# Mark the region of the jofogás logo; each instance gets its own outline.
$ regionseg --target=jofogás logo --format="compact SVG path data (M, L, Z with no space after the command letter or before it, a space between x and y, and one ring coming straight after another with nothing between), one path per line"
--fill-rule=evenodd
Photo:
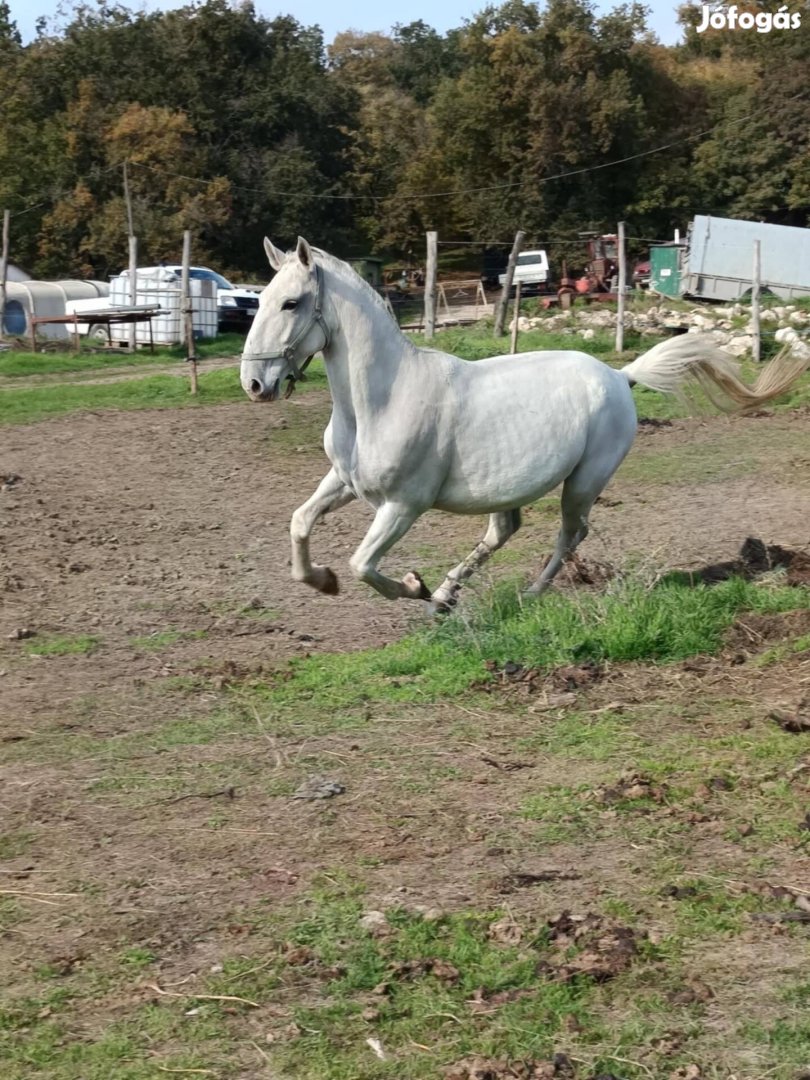
M780 7L777 12L762 12L740 11L737 4L714 10L707 4L701 6L701 21L695 30L699 35L709 29L720 30L727 29L754 30L759 33L768 33L774 30L798 29L801 25L801 12L790 12L787 5Z

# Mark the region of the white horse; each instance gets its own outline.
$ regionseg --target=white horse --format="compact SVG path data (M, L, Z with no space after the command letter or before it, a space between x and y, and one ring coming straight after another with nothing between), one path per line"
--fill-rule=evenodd
M349 562L355 575L387 598L431 599L434 610L447 610L455 603L461 584L520 527L520 509L562 484L562 524L552 557L528 592L540 595L588 532L589 511L631 447L638 426L631 388L636 383L663 392L672 392L691 376L709 392L722 391L728 405L751 409L787 390L807 365L787 352L774 359L752 389L739 380L732 358L698 335L682 335L662 342L619 371L578 351L531 352L468 362L440 351L417 347L401 333L378 295L345 263L299 239L295 252L285 254L265 238L265 249L275 276L262 293L256 318L246 340L241 362L241 384L253 401L274 401L286 379L288 396L313 353L322 352L333 402L332 416L324 434L324 447L332 466L311 497L291 516L292 577L324 593L337 594L338 581L331 569L310 562L309 537L319 518L359 497L375 508L373 523ZM417 572L394 581L376 569L381 558L431 507L459 514L490 514L485 537L431 595Z

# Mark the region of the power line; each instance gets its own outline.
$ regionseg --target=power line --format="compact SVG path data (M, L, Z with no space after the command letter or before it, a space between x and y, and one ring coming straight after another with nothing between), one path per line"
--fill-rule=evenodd
M569 170L539 178L530 178L509 183L451 190L442 192L400 193L389 195L349 195L306 193L303 197L311 200L395 202L399 201L441 198L501 190L510 190L531 185L536 186L557 180L590 173L651 156L706 136L722 127L737 126L759 116L766 115L778 106L774 105L767 109L752 112L731 121L723 120L707 129L638 153L595 165ZM302 193L298 191L271 189L260 189L231 184L232 189L270 196L291 197L302 197ZM145 165L137 164L139 168L207 185L216 182ZM777 104L781 105L803 98L806 91L800 91Z
M233 183L226 177L211 179L192 176L135 162L129 162L130 166L157 174L185 180L205 186L209 186L225 179L229 182L231 189L265 196L302 198L318 201L353 201L398 202L468 195L494 191L506 191L528 186L537 186L558 180L587 174L648 157L704 137L723 127L737 126L759 116L764 116L777 107L775 103L769 108L749 113L732 121L722 120L707 129L638 153L595 165L564 171L544 177L526 179L508 183L455 189L442 192L400 193L389 195L322 194L276 189L250 187ZM48 199L42 199L11 216L19 217L43 205L75 190L75 184L66 190L49 195ZM777 104L779 105L805 98L805 91L800 91ZM120 163L100 169L98 175L120 168ZM497 241L493 246L506 242Z
M556 245L571 244L582 244L593 238L598 238L604 235L616 235L614 234L601 234L594 231L584 235L574 235L567 237L559 237L535 240L534 239L526 240L523 246L524 252L529 245L548 247ZM514 239L506 241L496 241L460 240L438 241L439 246L463 247L467 246L512 247ZM642 237L625 235L625 239L637 242L650 243L661 243L661 238Z
M38 199L38 201L12 214L12 218L20 217L31 212L36 209L63 197L64 196L75 192L78 183L82 182L82 178L80 178L69 187L56 192L52 192L47 195ZM96 176L104 175L110 172L121 168L121 164L118 163L96 170Z

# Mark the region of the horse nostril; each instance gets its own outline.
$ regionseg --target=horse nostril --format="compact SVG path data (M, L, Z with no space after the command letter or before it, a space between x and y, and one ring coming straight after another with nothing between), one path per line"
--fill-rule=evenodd
M250 388L252 393L257 394L261 394L263 389L262 384L259 380L253 379L250 384Z

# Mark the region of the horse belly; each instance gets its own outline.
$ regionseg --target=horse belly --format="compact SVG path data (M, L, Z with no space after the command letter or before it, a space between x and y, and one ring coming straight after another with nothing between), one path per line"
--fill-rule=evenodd
M452 467L436 499L435 508L461 514L493 513L513 509L534 501L555 488L570 474L582 458L587 441L587 425L560 414L554 419L544 416L542 426L532 422L531 416L515 417L483 436L479 427L479 439L459 438Z

